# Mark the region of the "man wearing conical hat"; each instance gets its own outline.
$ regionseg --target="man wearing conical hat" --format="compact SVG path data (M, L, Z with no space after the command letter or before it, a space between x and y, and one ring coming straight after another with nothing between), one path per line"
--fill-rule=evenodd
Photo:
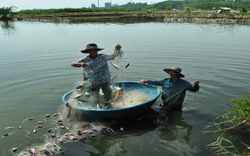
M86 53L90 55L83 57L77 61L72 63L71 66L76 67L82 67L86 70L88 75L88 79L91 84L91 88L90 89L94 98L94 100L93 105L98 104L100 103L99 94L99 90L102 89L104 96L105 104L106 108L110 108L110 102L112 99L112 90L110 86L111 86L111 76L108 65L107 61L112 60L116 57L117 57L117 54L98 54L98 50L99 51L103 50L103 48L98 48L97 44L93 43L89 43L91 44L87 44L86 49L81 51L82 53ZM121 47L118 43L115 47L116 49L120 49Z
M162 96L163 103L162 110L168 111L172 109L181 110L182 108L182 104L184 100L187 89L188 90L192 92L197 92L199 89L199 81L197 80L195 80L192 84L189 82L185 80L181 79L181 78L185 77L181 72L181 68L177 67L173 67L171 68L167 68L162 70L164 71L170 75L170 78L167 78L159 80L147 80L143 79L138 82L141 83L147 83L152 85L161 86L163 91Z

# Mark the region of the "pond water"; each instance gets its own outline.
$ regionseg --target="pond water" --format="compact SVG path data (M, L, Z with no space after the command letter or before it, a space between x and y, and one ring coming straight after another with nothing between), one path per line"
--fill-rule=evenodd
M162 69L174 66L181 67L186 80L191 82L195 80L200 80L200 89L197 93L187 92L182 112L170 112L168 121L158 124L154 115L143 120L126 123L117 123L112 128L115 133L106 133L98 135L94 138L90 138L86 141L68 141L62 144L57 142L68 155L142 155L146 156L157 155L167 155L190 156L213 155L207 145L214 141L213 135L203 133L204 127L214 121L216 117L225 113L230 109L227 104L231 99L246 98L250 88L249 39L250 25L229 25L185 23L166 23L158 22L136 23L51 23L17 21L13 22L1 22L0 33L1 60L0 65L0 107L0 155L5 156L23 154L26 149L46 146L49 142L47 129L56 125L55 123L61 116L51 116L55 113L63 114L65 107L61 101L62 95L75 88L75 84L82 79L82 69L70 67L70 64L84 55L79 51L85 49L87 43L97 43L99 47L104 48L103 53L111 53L115 44L121 44L124 54L122 61L124 66L130 63L129 68L124 68L121 80L126 81L138 81L142 79L151 79L155 80L169 77ZM238 139L250 146L249 139L232 134L229 138L235 140L236 145L241 146ZM37 133L32 132L37 126L39 120L45 121L42 128L37 129ZM153 105L153 109L159 109L161 98ZM76 127L85 122L81 121L75 124L68 122L69 126ZM18 150L15 154L10 150L16 146ZM60 133L68 132L65 128ZM32 117L35 119L30 121L26 120ZM44 116L51 113L50 118ZM31 133L28 137L27 134L29 130ZM8 136L2 137L7 132ZM22 125L22 129L17 128Z

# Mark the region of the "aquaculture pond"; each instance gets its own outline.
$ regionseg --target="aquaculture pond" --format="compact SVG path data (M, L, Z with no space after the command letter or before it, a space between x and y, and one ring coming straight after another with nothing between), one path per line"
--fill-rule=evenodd
M189 156L212 155L213 153L207 145L215 140L212 135L203 133L205 126L215 121L216 117L227 112L231 99L246 98L250 88L249 39L250 25L230 25L214 24L154 22L140 23L58 23L22 21L13 21L5 22L1 21L0 34L1 59L0 64L0 135L0 155L5 156L30 154L28 150L35 149L37 154L42 153L38 151L44 148L54 149L55 154L62 154L62 150L68 155L80 156L85 155L117 155L124 156L139 155L150 156L154 155ZM65 118L67 109L61 99L64 94L75 88L78 82L82 80L82 69L69 66L72 62L84 56L80 51L85 49L87 43L96 43L100 47L105 49L99 53L112 53L114 47L117 43L121 44L124 55L122 59L122 74L119 78L120 81L138 81L142 79L151 79L155 80L170 77L162 69L174 66L182 67L182 72L185 76L185 80L192 82L196 80L200 80L200 89L197 93L187 92L182 111L173 111L168 114L168 119L160 122L157 119L157 113L143 117L139 120L135 120L124 123L110 123L79 121L70 121ZM239 137L239 135L231 134L234 142L242 149L241 141L249 145L250 141L247 137ZM161 98L159 98L151 108L157 112L160 108ZM84 133L92 131L91 133L81 135L79 140L75 135L79 129ZM18 148L14 153L11 148ZM65 137L65 132L70 135ZM128 68L124 67L129 63ZM36 129L36 134L32 131ZM46 117L47 113L51 116Z

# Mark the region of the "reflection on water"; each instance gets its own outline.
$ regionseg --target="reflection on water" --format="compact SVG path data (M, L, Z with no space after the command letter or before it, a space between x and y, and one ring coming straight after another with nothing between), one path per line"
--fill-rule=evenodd
M160 118L161 121L159 123L163 126L158 130L162 133L160 133L160 138L164 140L171 141L175 140L178 136L178 130L185 130L187 131L185 136L183 137L185 141L186 141L188 145L190 140L190 135L192 131L192 126L183 121L185 119L181 117L183 112L179 110L173 110L170 112L168 112L165 118Z
M163 147L173 155L180 156L187 156L185 155L191 156L195 155L201 150L196 146L193 147L193 148L189 145L185 143L181 142L177 140L170 142L166 142L168 141L161 140L160 143L161 141L161 146Z
M182 111L178 110L171 110L173 111L167 113L166 119L160 118L160 125L158 128L160 140L160 145L169 151L179 156L192 155L194 155L200 151L200 150L197 146L191 147L189 143L190 141L190 134L191 136L193 126L186 123L182 117Z
M8 36L9 35L14 34L15 33L15 29L14 22L12 21L1 21L1 27L3 31L3 34Z

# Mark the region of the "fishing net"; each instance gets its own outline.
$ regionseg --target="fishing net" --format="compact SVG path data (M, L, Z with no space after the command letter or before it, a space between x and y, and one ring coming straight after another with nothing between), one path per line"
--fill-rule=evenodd
M123 71L122 58L124 54L120 47L115 47L113 54L115 58L112 62L108 63L110 70L110 80L111 98L108 102L105 98L105 91L101 89L98 92L98 98L93 94L91 87L95 85L91 78L91 75L98 75L100 82L106 75L99 74L98 66L94 69L87 69L83 68L82 76L82 80L74 84L75 89L71 91L67 98L67 107L63 106L59 108L58 112L49 118L47 116L40 119L45 122L42 124L43 128L48 128L47 132L43 130L38 130L36 134L41 134L45 141L39 143L35 143L28 146L27 145L20 148L22 149L18 155L64 155L68 151L64 152L69 148L64 148L64 144L68 143L79 142L78 141L86 143L93 142L97 142L105 135L114 135L115 131L110 128L111 122L100 122L97 120L93 120L82 115L79 108L96 110L101 111L105 109L105 103L110 103L113 105L108 109L118 109L132 106L146 102L150 99L147 95L137 90L137 87L130 89L132 91L127 91L122 85L118 85L115 81L123 81ZM101 60L93 60L101 64L106 63L104 60L111 56L107 55L103 55L103 57L98 58ZM116 149L110 149L111 152ZM97 100L100 103L96 103ZM129 66L127 64L126 68ZM35 134L32 133L31 136Z
M115 131L109 127L110 123L94 122L88 122L84 120L79 121L75 121L67 118L68 112L69 109L61 106L57 112L52 115L47 114L43 117L41 117L37 120L41 120L37 123L38 124L31 127L41 126L36 132L32 132L28 135L26 134L27 139L32 141L26 141L22 144L18 145L18 149L13 147L12 151L13 155L21 156L28 155L26 156L41 155L64 155L68 152L70 152L68 145L72 145L72 143L79 142L88 143L92 142L93 143L98 143L104 136L109 135L116 135ZM28 124L37 124L30 122L27 118L23 121L22 131L18 131L22 133L27 131L31 131L27 125ZM45 141L37 140L36 141L36 137L43 138ZM18 135L18 133L10 135ZM71 143L67 145L67 143Z
M125 88L114 83L118 81L123 81L123 69L122 58L124 54L123 50L122 50L120 45L116 45L113 51L112 55L105 54L95 59L90 61L89 64L94 65L92 66L96 68L83 68L83 77L81 82L76 83L76 89L70 95L67 101L69 105L69 111L68 116L75 118L79 110L73 108L80 107L84 109L94 109L98 110L111 109L117 109L122 108L129 107L143 103L151 99L147 95L139 91L135 88L127 92ZM111 90L110 94L111 94L110 98L105 98L107 91L102 89L101 87L97 88L98 92L93 92L92 88L98 83L105 79L107 75L102 75L100 70L103 65L107 64L108 59L108 67L110 75L110 80L109 87ZM99 77L93 81L92 76ZM128 64L124 67L126 68L130 65ZM115 59L111 59L112 56ZM107 107L106 103L108 105L108 109Z

